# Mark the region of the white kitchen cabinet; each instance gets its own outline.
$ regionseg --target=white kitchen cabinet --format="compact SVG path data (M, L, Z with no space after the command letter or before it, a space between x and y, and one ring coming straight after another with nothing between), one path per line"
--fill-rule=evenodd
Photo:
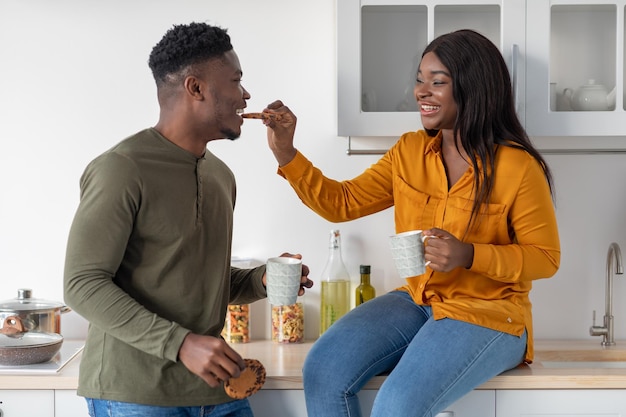
M626 1L620 0L540 0L527 1L527 12L526 77L527 81L526 104L526 127L530 136L626 136L626 113L624 105L624 13Z
M341 0L337 4L338 102L338 136L376 136L397 137L407 131L421 129L421 123L413 93L416 71L424 46L438 35L460 28L475 29L490 38L501 50L511 73L518 116L531 137L548 137L539 144L539 148L576 149L626 148L625 52L626 46L625 16L626 0L456 0Z
M338 135L343 136L398 136L405 132L420 129L421 123L413 93L413 88L421 54L426 45L437 36L457 29L468 28L481 32L500 48L508 64L512 75L518 102L523 104L525 88L524 68L525 38L525 0L436 0L343 0L337 2L338 106ZM523 119L524 107L519 105L518 109Z
M0 390L0 417L55 417L54 410L54 390Z
M303 390L262 390L249 398L255 417L273 417L277 416L292 417L307 417L304 395ZM476 390L469 393L446 409L447 413L440 413L441 417L495 417L495 390ZM377 390L362 390L359 394L359 399L364 417L369 416L370 412Z
M452 413L441 413L446 417L495 417L495 390L474 390L463 397L450 406L446 408L446 411L450 411Z
M84 398L77 395L76 390L55 390L54 395L55 402L54 407L56 417L89 417L87 404Z
M496 390L496 417L567 417L571 416L582 417L600 416L605 417L626 415L626 391L622 390Z
M294 417L307 417L303 390L261 390L249 398L250 403L255 417L273 417L277 416Z

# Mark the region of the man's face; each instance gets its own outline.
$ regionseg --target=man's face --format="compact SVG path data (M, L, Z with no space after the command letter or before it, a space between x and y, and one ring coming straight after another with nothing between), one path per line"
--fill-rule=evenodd
M238 58L235 52L232 50L225 53L221 58L213 60L206 64L206 69L204 79L208 88L205 111L202 117L205 117L211 137L208 140L226 138L233 140L240 136L243 119L239 114L246 106L246 101L251 96L241 84L242 72Z

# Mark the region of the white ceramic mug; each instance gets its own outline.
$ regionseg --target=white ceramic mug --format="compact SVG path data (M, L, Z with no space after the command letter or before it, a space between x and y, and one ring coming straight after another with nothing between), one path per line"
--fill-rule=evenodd
M427 237L424 235L422 230L413 230L390 236L390 243L392 255L397 270L401 278L406 278L418 276L424 274L426 267L431 261L425 261L424 243Z
M268 259L266 265L266 285L268 299L271 305L291 305L295 303L299 292L302 273L302 262L300 259L288 257L274 257Z

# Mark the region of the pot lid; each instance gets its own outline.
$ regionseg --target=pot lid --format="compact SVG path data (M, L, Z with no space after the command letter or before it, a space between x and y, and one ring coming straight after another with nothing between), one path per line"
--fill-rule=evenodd
M45 300L32 298L32 290L28 289L18 289L18 297L13 299L7 300L0 302L0 312L31 311L49 310L52 309L63 308L66 306L59 302Z
M63 340L63 336L57 333L37 332L32 331L13 334L0 334L0 349L7 348L24 348L39 347L56 344Z

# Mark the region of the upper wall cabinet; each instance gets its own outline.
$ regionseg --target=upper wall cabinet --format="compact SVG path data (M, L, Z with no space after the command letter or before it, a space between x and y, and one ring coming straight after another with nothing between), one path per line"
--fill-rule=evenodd
M421 129L421 123L413 92L416 73L423 49L435 36L462 28L470 28L483 33L499 47L508 65L512 80L518 114L529 135L536 137L567 137L565 148L583 147L596 148L601 141L585 139L602 137L616 148L624 148L623 138L626 134L625 66L626 52L625 16L626 0L437 0L339 0L337 4L338 34L338 135L343 136L398 136L407 131ZM555 144L563 138L546 141Z
M337 4L338 74L338 136L398 136L405 132L417 130L422 127L413 92L418 65L423 51L427 44L439 35L459 29L473 29L485 35L500 48L509 67L516 96L518 113L524 120L525 66L525 19L526 13L524 0L421 0L338 0Z
M526 105L526 127L530 136L626 136L626 113L624 103L624 13L626 1L528 0L527 5L527 41L526 76L527 82Z

